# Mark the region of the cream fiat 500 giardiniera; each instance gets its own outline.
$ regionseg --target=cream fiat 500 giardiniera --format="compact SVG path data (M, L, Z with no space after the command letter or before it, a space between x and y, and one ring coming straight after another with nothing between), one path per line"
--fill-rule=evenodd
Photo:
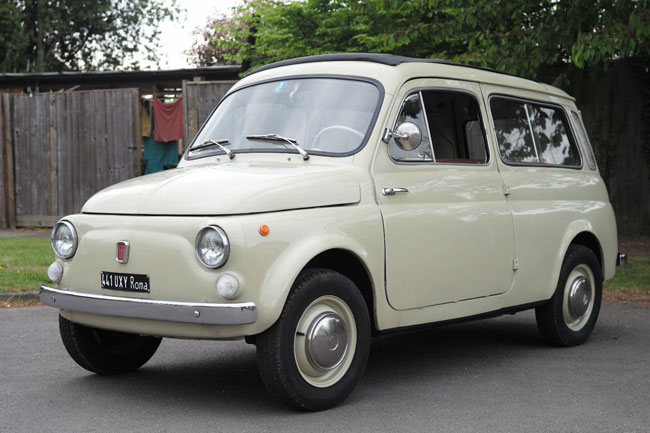
M53 284L41 286L41 302L59 308L61 338L71 357L84 368L104 376L136 370L151 358L163 337L199 339L245 339L256 346L260 374L269 392L291 406L308 410L326 409L341 402L356 386L365 368L372 335L422 325L535 309L539 331L548 342L568 347L585 341L594 328L600 307L603 280L614 276L616 264L625 258L617 252L616 221L574 99L559 89L517 77L445 62L374 54L334 54L283 61L257 69L238 82L221 101L184 154L178 168L122 182L93 195L78 214L66 216L52 230L52 245L57 258L48 270Z

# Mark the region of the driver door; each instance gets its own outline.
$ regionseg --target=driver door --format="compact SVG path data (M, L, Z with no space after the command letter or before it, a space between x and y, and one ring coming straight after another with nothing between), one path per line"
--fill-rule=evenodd
M399 122L412 122L422 131L420 144L413 150L401 150L394 138L378 152L373 168L378 201L385 228L386 292L389 303L397 310L406 310L497 295L509 291L514 275L514 234L512 218L501 178L485 133L485 112L478 83L450 80L420 79L409 82L400 92L398 105L394 107L389 126L394 130Z

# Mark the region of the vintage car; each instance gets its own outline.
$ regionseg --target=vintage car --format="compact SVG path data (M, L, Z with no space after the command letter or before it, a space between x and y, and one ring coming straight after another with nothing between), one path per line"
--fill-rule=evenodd
M353 390L364 372L372 336L433 324L480 318L534 308L541 336L554 345L571 346L583 343L593 331L600 309L603 280L614 277L616 264L626 258L618 252L615 217L574 99L558 88L502 73L440 61L376 54L333 54L287 60L259 68L243 78L223 98L185 152L177 168L116 184L92 196L78 214L66 216L52 229L52 246L57 257L47 273L54 284L41 286L41 302L60 309L60 334L70 356L83 368L104 376L136 370L150 359L164 337L194 339L245 339L256 346L260 376L269 392L288 405L305 410L327 409L341 402Z

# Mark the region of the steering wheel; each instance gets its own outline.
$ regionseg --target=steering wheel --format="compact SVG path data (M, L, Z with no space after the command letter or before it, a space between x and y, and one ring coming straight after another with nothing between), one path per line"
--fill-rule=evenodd
M317 133L313 140L314 145L318 142L322 134L328 131L338 129L355 135L362 139L366 135L353 128L343 125L331 125L324 128Z

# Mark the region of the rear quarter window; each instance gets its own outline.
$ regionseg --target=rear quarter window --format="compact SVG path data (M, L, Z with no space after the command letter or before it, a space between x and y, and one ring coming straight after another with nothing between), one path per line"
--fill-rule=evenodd
M571 111L571 114L575 128L576 133L579 141L582 147L583 153L587 162L588 167L592 170L596 170L597 168L596 160L587 134L580 117L576 111Z
M495 96L490 99L490 106L500 155L503 161L509 164L514 164L567 167L576 168L581 167L580 155L564 110L558 106L548 105L536 102Z

